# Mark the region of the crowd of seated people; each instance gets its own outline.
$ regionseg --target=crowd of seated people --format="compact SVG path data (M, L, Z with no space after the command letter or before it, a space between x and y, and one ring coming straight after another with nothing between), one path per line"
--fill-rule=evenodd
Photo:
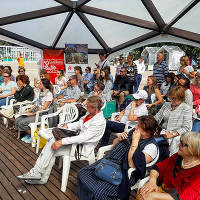
M62 70L58 70L55 84L59 86L61 90L60 94L55 95L49 74L44 70L40 70L40 80L34 81L34 89L30 86L28 77L25 73L24 69L19 68L19 74L16 78L16 82L11 80L11 74L12 70L9 66L4 67L0 67L1 80L0 91L0 106L5 105L7 97L15 100L15 103L9 112L2 109L0 111L1 116L8 118L13 122L15 131L21 130L27 134L21 139L29 144L31 140L29 124L35 121L37 111L45 111L39 117L40 121L42 115L48 114L50 109L53 113L57 109L61 109L64 105L72 103L80 103L87 111L86 115L80 117L78 121L63 125L62 129L75 130L80 129L79 135L65 138L57 141L50 129L45 133L48 139L47 143L38 158L34 167L27 173L17 177L31 184L43 184L47 182L53 165L55 162L55 152L63 146L67 147L72 144L83 144L82 153L87 157L97 145L101 148L113 143L111 151L107 154L106 158L118 165L121 166L123 178L120 185L116 185L106 182L95 175L95 169L101 160L85 167L78 173L78 195L79 199L95 200L127 199L130 193L130 186L134 185L146 172L146 163L151 163L156 157L159 151L161 158L157 164L151 169L149 181L138 192L137 199L176 199L196 199L200 198L200 189L198 185L199 177L194 175L192 168L198 173L200 162L200 157L198 147L200 140L199 136L200 130L200 72L195 73L189 65L186 57L181 57L180 62L181 66L177 74L170 72L163 74L164 79L158 81L155 75L148 76L146 85L142 88L141 85L137 91L134 90L135 80L137 76L137 68L133 61L133 57L129 56L126 64L123 64L124 58L120 63L119 75L114 76L115 80L111 77L109 62L100 55L100 62L93 71L89 66L85 68L85 73L84 75L80 66L73 67L75 75L71 75L67 78ZM105 119L103 115L102 106L113 99L121 106L130 96L134 99L119 113L115 116L114 120ZM33 106L27 110L24 114L18 115L19 107L20 103L33 101L35 99ZM159 142L166 142L170 157L163 156L159 146ZM127 170L130 168L136 168L130 179L127 179ZM112 133L120 133L120 136L113 140L116 134L110 137ZM190 196L191 191L195 190L194 196ZM186 184L185 178L190 179ZM138 156L142 159L137 160Z

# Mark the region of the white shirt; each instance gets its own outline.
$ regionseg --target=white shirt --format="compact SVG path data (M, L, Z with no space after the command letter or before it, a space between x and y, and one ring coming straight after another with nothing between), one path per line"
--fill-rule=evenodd
M47 91L44 96L43 98L42 96L41 103L41 107L40 105L41 109L44 105L46 101L51 102L53 101L53 94L49 91Z
M144 102L143 104L139 105L141 106L135 107L134 111L134 115L138 116L139 117L144 115L148 115L148 111L146 106ZM132 104L131 102L127 107L126 106L125 112L123 116L120 121L120 122L125 124L128 120L128 117L131 110ZM131 126L135 126L137 124L136 120L135 122L133 122L129 125Z
M158 150L155 144L151 143L153 144L149 144L146 146L145 147L142 152L149 155L152 159L155 159L157 155L158 151Z
M145 65L143 60L140 64L138 60L134 61L135 65L136 63L138 74L143 74L145 71Z
M109 61L105 59L106 60L102 61L100 60L98 63L100 71L101 70L106 67L110 67L110 65ZM105 64L104 65L104 63L105 63Z
M67 79L63 76L62 76L61 80L58 80L57 76L55 79L55 84L59 86L60 88L64 87L64 84L67 83Z

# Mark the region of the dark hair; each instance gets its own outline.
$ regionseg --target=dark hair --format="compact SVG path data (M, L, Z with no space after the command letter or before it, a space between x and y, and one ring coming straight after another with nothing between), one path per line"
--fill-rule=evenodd
M12 73L12 70L11 66L4 66L4 70L6 67L9 69L10 73Z
M165 80L167 77L171 79L171 80L170 84L173 85L174 83L175 74L173 72L169 73L166 75L165 76ZM164 86L168 86L168 82L166 80L166 85Z
M89 67L85 67L89 70L90 73L91 71L91 67L87 66Z
M179 85L185 88L186 89L190 89L190 80L187 78L182 76L178 79L180 80L181 79L185 81L185 84L183 85Z
M74 69L79 71L81 75L83 74L82 69L80 66L75 66Z
M104 52L100 52L99 55L100 56L104 56L106 59L106 54Z
M26 75L18 75L16 78L16 82L19 80L23 81L21 82L28 85L29 83L30 85L30 81L28 76Z
M46 89L50 89L48 90L53 93L53 87L50 81L51 80L49 80L45 78L46 79L41 79L41 81L43 85Z
M110 75L109 69L107 68L105 68L100 71L103 71L105 74L105 79L106 81L111 80ZM101 80L103 80L103 77L101 75Z
M4 68L4 66L2 65L0 65L0 69L3 70Z
M143 115L145 116L138 117L138 122L140 122L140 125L142 129L146 132L150 133L151 136L158 137L160 136L160 131L161 133L162 128L158 123L155 118L151 115Z
M98 86L100 91L103 91L105 89L105 85L100 81L98 81L93 84Z
M40 74L46 74L47 73L46 69L42 68L44 69L40 69Z
M126 67L121 67L121 69L124 69L127 73L127 71Z
M64 71L61 69L56 70L60 72L63 77L64 75Z

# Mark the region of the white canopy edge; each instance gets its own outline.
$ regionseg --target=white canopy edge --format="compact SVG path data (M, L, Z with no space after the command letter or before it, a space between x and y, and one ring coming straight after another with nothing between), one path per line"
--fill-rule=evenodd
M109 55L108 60L111 60L123 54L124 53L140 47L145 46L156 43L165 42L170 42L184 44L200 48L200 44L195 42L190 41L185 39L180 38L166 34L162 34L158 36L152 38L136 44L129 47L128 47L116 52Z

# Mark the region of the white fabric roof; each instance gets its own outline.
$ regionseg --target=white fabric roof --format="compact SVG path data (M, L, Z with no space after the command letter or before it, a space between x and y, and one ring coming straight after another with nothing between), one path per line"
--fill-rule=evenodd
M130 49L157 42L164 41L182 43L199 47L200 45L200 27L198 23L200 16L200 0L122 0L79 0L77 1L63 0L8 0L4 1L2 0L0 16L0 32L1 38L11 39L31 46L38 49L47 48L64 48L66 43L77 43L88 44L89 49L89 53L95 54L102 50L106 53L110 54L111 59Z

